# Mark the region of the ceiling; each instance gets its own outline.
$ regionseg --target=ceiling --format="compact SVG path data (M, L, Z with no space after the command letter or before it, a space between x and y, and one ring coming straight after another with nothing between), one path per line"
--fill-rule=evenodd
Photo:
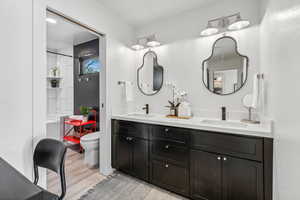
M52 50L58 50L73 47L71 46L75 45L92 40L97 38L97 35L93 34L89 31L82 27L76 24L70 22L60 17L49 12L47 12L47 17L50 18L54 19L57 23L55 24L47 23L47 49Z
M123 19L130 25L137 27L145 25L159 19L170 17L193 9L197 7L200 7L211 3L219 1L217 0L98 0L106 7L108 8Z

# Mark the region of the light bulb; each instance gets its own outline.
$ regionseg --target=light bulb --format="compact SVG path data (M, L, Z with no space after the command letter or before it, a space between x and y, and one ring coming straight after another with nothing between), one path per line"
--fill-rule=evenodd
M140 50L144 49L144 46L139 44L135 44L131 46L131 48L137 51Z
M147 46L152 47L160 46L162 44L160 42L156 41L149 41L148 43L147 41Z
M162 44L157 40L155 35L152 35L147 38L147 43L145 44L149 47L154 47L159 46Z
M231 24L228 26L228 30L233 31L240 30L246 28L250 25L250 21L248 20L244 20L240 18L242 17L238 16L236 21Z
M206 29L202 31L200 35L203 36L209 36L217 34L219 31L219 29L211 27L207 27Z

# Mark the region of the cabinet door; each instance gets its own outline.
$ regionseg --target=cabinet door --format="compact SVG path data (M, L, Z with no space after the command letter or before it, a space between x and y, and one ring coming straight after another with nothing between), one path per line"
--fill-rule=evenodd
M241 159L223 156L223 200L263 200L263 171L262 164L258 162L245 160Z
M149 143L148 141L143 139L133 138L131 142L132 144L132 155L133 163L132 171L135 176L146 181L150 180L149 179L149 175L148 154Z
M152 183L159 186L182 195L188 195L189 187L189 181L188 170L187 168L182 166L169 163L158 160L152 160L151 163L151 183Z
M190 167L191 189L191 198L199 200L221 200L221 171L222 157L219 155L196 150L191 150L190 160L191 158ZM240 200L243 198L239 199Z
M117 152L116 159L117 165L119 169L129 173L132 171L132 146L131 141L129 141L128 137L121 136L117 136Z

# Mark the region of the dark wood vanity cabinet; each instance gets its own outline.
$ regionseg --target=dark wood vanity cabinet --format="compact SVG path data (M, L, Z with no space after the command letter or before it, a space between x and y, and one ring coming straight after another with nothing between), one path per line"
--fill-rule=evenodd
M272 162L272 154L270 153L272 148L272 139L234 135L202 131L196 131L191 134L191 150L190 154L191 164L190 170L191 182L191 198L199 200L271 200L269 192L265 189L272 185L272 178L267 175L271 170L272 173L272 168L264 168L264 165L270 165Z
M130 125L126 122L126 128L131 127L125 131L122 129L124 128L122 123L118 124L116 123L116 128L118 129L113 136L112 141L112 165L113 167L131 175L144 180L147 181L149 180L149 164L148 153L149 149L148 134L140 134L140 136L134 136L134 131L142 130L143 132L147 131L147 126L140 124L134 124ZM127 131L131 130L132 132Z
M189 194L189 131L185 129L176 128L164 126L152 126L150 134L150 182L161 187L183 195L188 196Z
M190 172L191 176L191 185L190 189L191 193L191 198L199 200L218 200L222 199L222 186L221 177L222 173L221 156L219 155L198 150L191 150L190 156L191 162Z
M222 165L222 175L223 185L222 183L223 189L223 196L222 194L224 200L241 200L239 199L248 200L264 200L263 189L263 170L262 163L231 157L223 156Z
M113 167L126 173L171 191L197 200L272 200L272 172L273 140L268 138L254 137L235 135L224 133L219 133L181 128L163 126L116 120L112 120L112 163Z
M191 198L199 200L263 200L263 171L262 164L257 162L240 159L197 150L191 150Z

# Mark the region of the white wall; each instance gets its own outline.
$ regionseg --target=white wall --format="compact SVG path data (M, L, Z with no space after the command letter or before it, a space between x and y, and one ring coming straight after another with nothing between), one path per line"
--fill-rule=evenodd
M59 89L51 89L50 79L47 80L48 84L47 95L47 116L49 117L62 114L68 115L69 114L73 114L74 104L74 98L73 65L73 58L58 55L49 53L47 53L47 75L52 77L51 70L54 66L59 68L59 76L63 78L60 80ZM62 49L57 52L68 55L73 55L73 47L69 47L71 48Z
M300 71L299 62L300 26L300 2L291 0L277 1L279 0L269 0L266 5L266 13L261 26L261 61L262 71L266 74L266 78L268 82L268 115L274 118L275 142L275 153L274 160L275 168L274 172L275 182L275 200L293 200L300 199L299 185L300 175L299 167L300 165L300 138L299 129L300 93L298 88Z
M1 66L0 91L0 108L1 112L0 121L1 130L0 151L0 156L26 175L31 178L31 173L32 161L31 157L32 147L32 119L33 115L32 108L32 26L32 0L26 0L22 1L14 0L2 0L0 4L0 23L2 27L0 35L0 57L2 61Z
M146 36L150 34L155 33L160 41L166 44L171 43L177 41L188 39L199 38L201 30L205 29L207 25L208 20L240 12L243 18L251 20L252 25L257 25L260 21L260 6L261 0L221 0L217 2L219 3L210 4L196 8L185 13L174 16L170 18L160 19L144 26L140 27L136 29L136 36Z
M0 4L0 22L2 25L0 41L1 43L0 52L2 63L1 67L2 75L0 79L0 109L2 113L0 120L2 138L6 138L0 141L0 156L6 160L28 177L32 178L32 137L46 136L46 129L45 125L46 115L46 85L45 78L47 73L46 68L40 66L46 66L46 32L45 13L46 5L67 15L107 35L108 56L107 68L117 71L123 62L127 62L125 56L122 62L114 62L123 56L121 49L125 48L124 44L130 42L133 34L130 27L114 16L105 8L100 5L97 0L52 0L47 2L39 0L25 0L21 1L13 0L2 0ZM110 143L105 147L104 151L110 153ZM107 169L110 162L110 154L105 162ZM105 140L111 136L108 131L105 136ZM112 111L110 105L108 112Z
M194 113L198 116L215 117L220 117L221 106L227 106L229 113L229 118L234 119L244 117L247 111L241 104L242 98L245 94L251 92L252 86L252 78L254 73L259 72L260 63L259 44L259 35L260 9L258 1L234 0L222 1L215 5L210 5L204 8L196 9L184 14L169 19L161 20L137 30L139 36L156 33L159 39L167 44L154 49L158 56L158 62L165 68L165 83L170 82L175 82L178 88L182 89L188 92L188 98L192 105ZM235 94L227 96L220 96L213 94L206 89L202 82L202 62L210 56L212 51L212 45L221 35L203 38L199 37L200 31L205 28L208 20L218 17L232 14L240 11L243 17L248 19L253 23L250 28L236 32L231 32L226 35L234 37L237 40L239 52L244 55L248 56L250 61L249 66L249 78L244 88ZM149 102L151 111L152 112L165 114L169 111L165 108L168 99L171 99L171 91L165 86L159 94L151 97L144 96L136 90L136 98L134 103L129 104L132 110L137 110L141 111L142 105ZM137 52L135 70L142 64L142 57L145 51ZM133 82L136 83L136 71L133 70L134 76ZM136 109L133 104L137 105Z

